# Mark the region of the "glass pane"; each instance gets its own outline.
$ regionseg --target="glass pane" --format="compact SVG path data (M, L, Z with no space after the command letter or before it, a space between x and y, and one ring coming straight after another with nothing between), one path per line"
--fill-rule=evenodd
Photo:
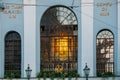
M110 31L106 30L104 30L100 32L99 33L97 36L96 43L96 47L97 51L96 49L97 54L96 58L97 56L97 63L96 61L97 65L96 63L97 67L97 76L102 76L104 72L105 73L113 73L114 69L114 67L110 65L114 65L113 57L114 55L114 46L113 48L114 44L113 45L114 42L113 35Z
M11 74L14 74L16 78L22 77L21 76L21 42L20 35L18 33L14 32L11 32L7 34L5 38L5 77L11 77Z
M41 43L41 54L40 52L41 58L41 71L55 71L59 69L61 69L65 71L73 71L71 70L77 71L77 61L78 47L77 34L78 36L77 30L78 32L77 25L77 21L75 16L74 13L67 8L63 7L53 7L46 11L42 18L41 23L41 27L42 31L40 32L41 36L40 35Z

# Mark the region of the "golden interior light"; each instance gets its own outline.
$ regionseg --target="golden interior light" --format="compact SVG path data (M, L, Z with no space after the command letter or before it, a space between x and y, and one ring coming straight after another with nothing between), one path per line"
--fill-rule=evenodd
M71 43L69 41L70 37L65 37L61 36L63 37L57 37L53 40L52 41L54 42L52 42L54 46L54 50L56 59L58 59L62 61L69 59L67 58L71 56L72 56L70 50L69 46L70 48L69 44Z

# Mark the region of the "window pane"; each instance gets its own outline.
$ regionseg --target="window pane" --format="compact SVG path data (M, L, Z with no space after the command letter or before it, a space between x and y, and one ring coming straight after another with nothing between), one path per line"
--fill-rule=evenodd
M78 52L77 31L77 21L75 16L72 11L71 12L68 8L62 7L53 7L46 11L47 12L43 15L41 23L41 28L42 30L44 25L44 32L43 29L40 33L41 35L40 40L41 38L41 53L40 51L41 57L41 71L56 71L58 67L65 71L70 71L72 70L77 71L77 56Z
M7 34L5 38L5 77L10 77L10 75L11 73L15 75L16 79L17 78L21 76L21 42L20 35L18 33L14 32L11 32Z
M97 36L96 43L96 47L97 51L96 49L97 54L96 58L97 56L97 61L96 59L97 63L96 61L97 65L96 63L97 67L97 76L103 76L101 75L105 72L108 72L113 73L114 71L114 66L113 68L114 63L113 58L114 53L113 55L114 51L114 46L113 48L114 44L113 45L114 42L113 35L110 31L106 30L104 30L100 32L99 33Z

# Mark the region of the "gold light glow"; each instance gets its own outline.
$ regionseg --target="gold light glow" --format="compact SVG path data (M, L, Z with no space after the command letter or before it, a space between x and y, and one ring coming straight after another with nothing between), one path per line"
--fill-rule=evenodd
M69 37L65 37L61 36L63 37L57 37L53 40L52 41L53 46L54 44L54 49L53 50L55 54L56 59L58 59L62 61L69 59L67 58L71 56L72 56L70 50L69 46L70 48L69 44L71 43L69 41L70 37L68 38Z

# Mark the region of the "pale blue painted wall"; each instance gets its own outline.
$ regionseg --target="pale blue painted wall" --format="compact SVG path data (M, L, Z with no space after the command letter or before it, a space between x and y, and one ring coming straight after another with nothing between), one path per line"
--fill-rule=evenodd
M22 64L21 69L23 69L23 57L24 59L23 54L23 47L24 49L23 42L23 33L24 35L23 29L24 25L22 24L24 23L23 20L23 7L19 9L15 9L15 6L13 5L20 5L24 2L21 0L1 0L0 3L3 2L5 7L6 7L6 8L4 12L3 10L3 12L0 12L0 45L1 43L0 50L0 56L1 54L0 59L0 77L3 77L4 75L4 39L6 34L10 31L15 31L19 33L21 37L21 50L22 50L21 52L22 56L21 54L22 58L22 62L21 60ZM18 14L13 13L9 12L8 11L17 11L15 10L19 10L22 11ZM16 15L16 18L12 18L12 17ZM9 6L7 7L5 6ZM7 11L8 12L5 12L6 11Z
M23 6L21 10L23 12L21 13L16 15L16 19L11 19L9 18L10 14L6 14L2 12L0 12L0 77L3 77L4 75L4 40L5 34L10 31L14 31L18 32L21 36L22 46L22 77L25 77L25 71L27 64L27 63L31 63L32 69L33 67L32 76L35 77L35 74L40 71L40 37L39 39L40 35L40 23L42 16L46 10L52 6L58 5L62 5L68 7L72 5L72 0L35 0L0 0L0 2L9 3L4 5L12 5L12 3L16 4L24 4L22 3L34 5L33 7L31 6ZM96 74L96 36L99 31L103 29L107 29L111 30L114 34L115 42L115 48L114 53L115 51L115 58L114 56L115 62L115 72L116 74L120 73L120 71L117 62L120 62L118 58L120 55L117 51L118 51L118 28L117 21L119 14L118 16L117 10L117 6L115 3L118 1L116 0L109 0L110 3L111 1L113 5L109 7L109 5L107 8L109 12L109 16L100 16L101 10L102 7L100 7L96 6L96 3L99 2L106 2L106 0L75 0L74 6L79 6L76 8L70 9L77 15L78 23L78 67L78 71L80 74L80 75L84 76L83 69L86 61L88 64L88 65L91 69L90 76L95 76ZM27 42L30 37L36 41L37 42L30 43L31 39L28 43L33 46L28 46L28 44L23 42ZM29 23L33 21L28 19L30 19L31 15L34 21L33 23ZM92 4L85 4L88 3L93 3L94 1L94 5ZM30 56L30 61L28 58L27 60L28 55ZM33 55L34 55L33 61L31 58L32 56ZM28 36L26 35L29 33L30 33ZM120 14L120 10L119 8L119 12ZM28 21L24 21L24 19L26 20ZM29 55L29 54L33 54L32 55ZM33 4L34 2L35 4L35 5ZM10 10L15 10L13 9L12 9ZM83 3L82 5L80 4ZM29 11L30 13L27 12ZM29 35L32 34L31 36ZM32 49L34 48L35 50ZM23 10L24 8L24 12Z
M117 64L118 68L117 66L118 71L118 75L120 75L120 66L119 68L120 62L120 4L118 4L118 56L117 61L118 59L118 66ZM120 2L120 0L117 1Z
M118 54L117 50L118 48L118 27L117 22L118 22L117 18L118 20L117 8L118 10L117 5L117 0L108 0L110 1L106 0L95 0L94 9L94 18L93 16L94 20L94 36L93 34L94 38L93 40L94 46L94 65L95 71L94 71L96 75L96 39L97 33L103 29L107 29L111 31L112 31L112 32L114 36L114 66L115 74L118 74L117 66L118 68L117 62L118 62L117 60L118 56L117 58ZM103 16L101 14L103 11L104 10L109 13L109 15ZM107 3L107 6L104 5ZM102 5L104 6L99 6Z

